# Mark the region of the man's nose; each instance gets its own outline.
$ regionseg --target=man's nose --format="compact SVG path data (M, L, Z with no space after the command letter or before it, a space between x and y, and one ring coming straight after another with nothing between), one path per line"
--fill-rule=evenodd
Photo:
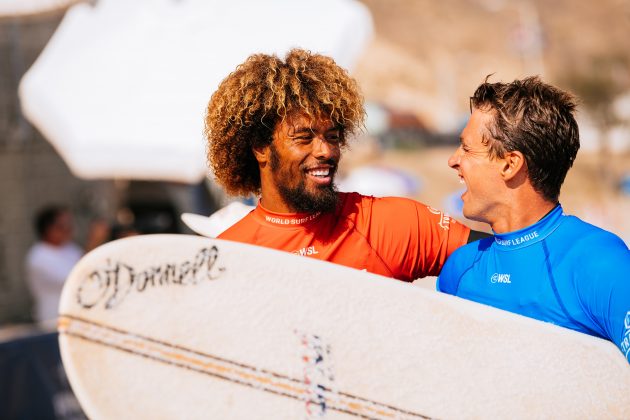
M332 144L325 139L317 136L313 143L313 155L320 159L328 159L332 158L339 153L339 146L335 144Z
M449 157L448 162L449 167L454 168L456 168L458 165L459 167L460 157L460 152L459 154L460 148L459 148Z

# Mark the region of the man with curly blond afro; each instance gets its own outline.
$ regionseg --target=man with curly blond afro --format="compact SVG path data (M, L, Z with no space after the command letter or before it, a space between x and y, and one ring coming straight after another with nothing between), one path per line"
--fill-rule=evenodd
M282 60L276 56L257 54L251 56L223 81L210 100L205 121L209 161L218 182L232 195L260 195L260 200L256 208L240 221L221 234L219 238L265 246L356 268L406 281L429 275L437 275L448 255L469 240L470 230L441 212L409 199L389 197L378 198L337 191L334 184L335 172L348 137L362 127L364 116L363 100L356 82L329 57L294 48Z

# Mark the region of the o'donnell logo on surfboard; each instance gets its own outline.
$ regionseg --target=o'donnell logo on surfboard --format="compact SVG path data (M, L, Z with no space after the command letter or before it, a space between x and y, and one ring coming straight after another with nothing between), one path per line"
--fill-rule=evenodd
M220 250L215 246L208 248L202 248L192 259L177 263L168 263L139 270L121 261L107 261L105 267L97 269L88 274L80 283L76 293L77 303L83 308L90 309L102 302L105 309L112 309L118 305L133 291L141 293L151 287L162 287L172 285L180 286L193 285L205 280L216 280L225 269L216 265Z

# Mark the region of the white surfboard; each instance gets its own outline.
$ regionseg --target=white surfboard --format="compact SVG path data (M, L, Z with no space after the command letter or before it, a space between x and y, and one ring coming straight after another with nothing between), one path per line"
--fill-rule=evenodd
M630 366L612 343L586 335L365 272L255 246L186 235L151 235L128 238L103 245L85 256L72 271L62 294L59 323L61 353L70 383L87 415L92 419L185 418L241 419L356 418L383 419L469 418L630 418Z

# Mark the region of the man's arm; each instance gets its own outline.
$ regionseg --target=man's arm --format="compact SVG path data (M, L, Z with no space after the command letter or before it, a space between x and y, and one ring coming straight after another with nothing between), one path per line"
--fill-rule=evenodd
M458 286L459 285L460 275L459 270L457 270L457 251L452 255L451 255L444 265L436 282L436 290L447 294L456 295Z
M615 246L594 243L591 248L598 251L593 255L585 256L578 270L576 287L581 304L590 317L595 323L603 335L619 347L625 358L630 362L630 276L630 252L621 240L617 238L620 243Z
M622 276L621 270L616 273L620 276L613 283L609 294L598 296L600 300L600 304L605 304L606 299L608 302L608 307L606 313L598 314L601 325L606 332L609 339L618 346L626 359L630 364L630 280L627 276L630 271L630 264L626 264L625 276Z
M404 198L389 197L385 198L374 198L372 207L369 236L369 241L378 251L381 257L389 266L395 278L411 281L429 275L438 275L448 256L456 249L465 244L469 237L470 229L444 213L419 202Z

